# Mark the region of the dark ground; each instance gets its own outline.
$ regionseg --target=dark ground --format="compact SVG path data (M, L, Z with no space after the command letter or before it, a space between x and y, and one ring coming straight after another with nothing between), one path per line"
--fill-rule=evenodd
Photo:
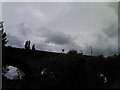
M14 66L20 69L25 73L25 77L22 79L11 80L7 79L3 76L2 79L2 87L3 89L12 88L25 88L29 89L34 88L62 88L60 89L69 88L116 88L120 89L120 55L115 55L106 57L106 58L101 55L99 56L92 56L82 55L81 53L77 53L73 52L67 54L59 53L55 53L40 51L34 50L36 51L23 49L8 47L3 47L2 54L2 64L3 66L8 65ZM42 76L41 73L44 68L46 73L45 72ZM104 78L106 77L107 78L107 82L104 82ZM105 76L104 77L100 76L99 73L101 73Z

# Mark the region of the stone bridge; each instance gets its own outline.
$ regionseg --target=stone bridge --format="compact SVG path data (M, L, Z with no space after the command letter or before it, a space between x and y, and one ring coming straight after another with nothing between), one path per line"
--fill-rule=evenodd
M30 50L28 50L16 48L8 47L4 47L2 50L2 64L5 65L5 64L7 65L11 65L19 68L30 75L32 75L30 74L34 75L39 72L41 72L42 69L47 67L47 65L49 61L49 59L50 59L55 56L57 55L57 56L61 54L59 53L54 53L50 52L40 51L34 50L36 51Z
M99 72L97 68L95 72L94 73L94 68L92 69L90 68L92 67L87 64L91 64L91 57L84 57L88 59L89 60L82 60L82 61L78 59L79 60L74 60L74 58L68 58L72 60L68 60L67 64L64 64L60 62L58 62L60 66L61 67L57 66L57 62L55 63L57 67L52 67L58 70L58 68L60 72L54 71L56 72L52 72L48 70L49 64L50 64L51 60L55 60L56 58L65 62L66 60L67 62L65 55L66 57L66 54L58 53L47 52L43 51L31 50L27 50L18 48L8 47L3 47L2 50L2 64L3 66L8 65L10 65L18 68L24 72L25 74L25 79L21 80L4 80L3 78L3 88L23 87L30 88L46 88L46 87L50 88L57 87L62 88L62 87L66 88L70 87L74 88L75 87L79 88L84 87L94 88L103 87L101 88L110 87L115 87L120 88L120 78L115 80L113 76L110 77L110 79L112 78L113 85L107 86L109 85L103 83L100 85L99 83L101 83L97 81L97 73ZM49 76L46 75L42 76L44 70L44 74L47 73L48 73L47 70L49 71ZM111 71L108 69L107 68L105 72L109 70L108 77L110 72L113 75ZM100 74L99 76L105 76L101 74ZM116 68L114 71L117 70ZM63 57L60 56L63 55ZM95 63L94 61L93 63ZM107 67L106 65L105 67ZM113 68L114 70L114 67Z
M42 81L39 79L41 79L40 75L43 69L47 67L48 67L48 63L51 58L57 55L58 56L61 54L59 53L54 53L50 52L40 51L34 50L36 51L31 50L27 50L18 48L8 47L3 47L2 50L2 66L8 65L13 66L18 68L24 72L26 77L25 77L26 79L24 80L27 80L27 83L34 82L34 83L38 82L36 80ZM31 87L34 87L34 85L32 86L31 84ZM6 82L8 84L9 81ZM5 84L3 87L5 86L6 88ZM36 86L39 87L39 85ZM4 82L6 81L2 81Z

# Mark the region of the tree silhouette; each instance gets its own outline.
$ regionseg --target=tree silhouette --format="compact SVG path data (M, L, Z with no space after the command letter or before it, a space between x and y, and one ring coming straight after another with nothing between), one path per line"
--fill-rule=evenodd
M25 44L25 49L27 49L28 43L28 41L26 41Z
M8 41L6 37L7 33L6 35L6 32L4 32L3 22L4 21L0 22L0 30L2 30L1 37L2 35L2 46L5 46L6 45Z
M62 53L64 53L65 49L62 49Z
M32 49L33 50L35 50L35 44L33 44Z
M74 49L71 50L66 53L69 55L77 55L78 53L78 51Z
M27 40L25 43L25 49L30 49L30 40Z
M30 39L28 42L28 49L30 49Z

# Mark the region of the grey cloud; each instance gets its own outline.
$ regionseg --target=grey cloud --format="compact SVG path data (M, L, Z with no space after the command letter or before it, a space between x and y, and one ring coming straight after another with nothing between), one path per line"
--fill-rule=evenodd
M36 49L39 50L49 51L54 52L61 52L63 48L64 50L65 48L65 52L67 52L71 49L75 49L79 51L81 51L81 47L74 43L73 44L63 45L49 45L48 43L44 42L40 42L35 44L36 45Z
M108 37L109 38L117 38L118 34L118 30L117 23L113 24L112 24L108 27L104 29L103 28L103 33L105 33Z
M117 48L111 45L107 46L108 47L103 47L102 44L96 47L92 46L94 47L92 47L93 55L97 56L95 55L102 55L107 56L111 55L116 54L118 53L118 49L115 49ZM86 47L85 52L85 54L90 55L91 55L91 48L90 47Z
M24 44L24 41L23 41L15 36L12 36L8 34L7 37L7 38L9 41L8 40L8 45L18 47L23 48Z
M45 28L41 28L37 31L41 34L40 35L38 34L36 35L40 38L45 38L45 40L41 41L38 43L37 43L36 47L43 50L53 51L60 52L63 48L67 51L69 51L71 49L78 49L78 50L82 49L75 41L76 38L74 38L68 34L63 33L65 32L61 32L53 30L52 30Z
M73 38L71 36L61 32L49 30L46 31L48 32L44 32L43 31L42 36L46 38L46 42L45 40L46 43L51 43L61 45L66 45L64 44L68 45L66 44L72 44L73 42Z
M94 42L93 49L94 55L111 55L117 53L118 53L118 40L117 42L118 38L119 37L114 36L116 37L112 37L112 35L109 36L109 34L105 35L107 34L105 33L101 32L103 33L96 34L96 41Z
M26 37L30 34L29 33L33 32L29 29L31 28L26 27L24 23L20 23L18 27L19 30L22 36L23 35L25 37Z
M78 3L4 3L3 6L3 18L5 22L6 28L5 28L7 33L8 31L9 35L9 42L8 44L20 47L22 47L24 42L23 41L27 39L32 41L32 42L36 44L36 48L38 49L50 51L58 51L58 52L63 48L67 50L71 49L84 50L86 52L91 50L88 49L91 43L93 46L95 54L99 54L103 53L103 54L111 52L112 53L116 51L117 47L117 18L118 14L116 13L117 9L117 3L88 3L80 3L76 2ZM75 37L79 37L80 38L73 38ZM41 29L39 31L38 28L40 28ZM14 28L9 28L9 27L13 27ZM84 37L84 39L82 38L81 37Z
M119 3L117 2L110 2L108 3L107 3L109 7L113 9L113 11L114 9L117 14L118 12L118 7Z
M100 48L102 47L98 48L93 48L93 54L96 55L106 55L104 56L112 55L119 52L118 51L117 49L112 47L111 49L111 46L106 47L108 48Z
M32 28L32 26L27 25L24 22L19 23L16 27L16 30L19 30L17 32L19 32L17 34L16 37L18 37L21 38L22 40L28 40L35 37L31 37L34 36L34 29ZM32 30L33 29L33 30ZM17 36L18 35L18 36Z
M45 42L38 42L40 43L35 43L36 49L40 50L50 50L50 48ZM49 48L49 49L48 49L48 48Z

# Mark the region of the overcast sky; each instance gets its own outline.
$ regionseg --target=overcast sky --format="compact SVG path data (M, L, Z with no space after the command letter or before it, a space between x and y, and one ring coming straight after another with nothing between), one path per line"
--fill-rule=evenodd
M30 2L18 2L14 3L10 2L4 2L2 5L2 17L4 22L5 30L7 34L8 40L9 40L8 45L21 48L24 48L24 43L27 39L31 41L31 45L35 44L36 45L36 49L54 52L60 52L64 48L66 52L71 49L76 49L79 51L83 51L85 55L86 54L90 54L90 46L92 46L94 55L99 55L101 54L106 55L110 55L118 52L118 3L116 2L106 2L108 3L102 2L34 2L36 3Z

